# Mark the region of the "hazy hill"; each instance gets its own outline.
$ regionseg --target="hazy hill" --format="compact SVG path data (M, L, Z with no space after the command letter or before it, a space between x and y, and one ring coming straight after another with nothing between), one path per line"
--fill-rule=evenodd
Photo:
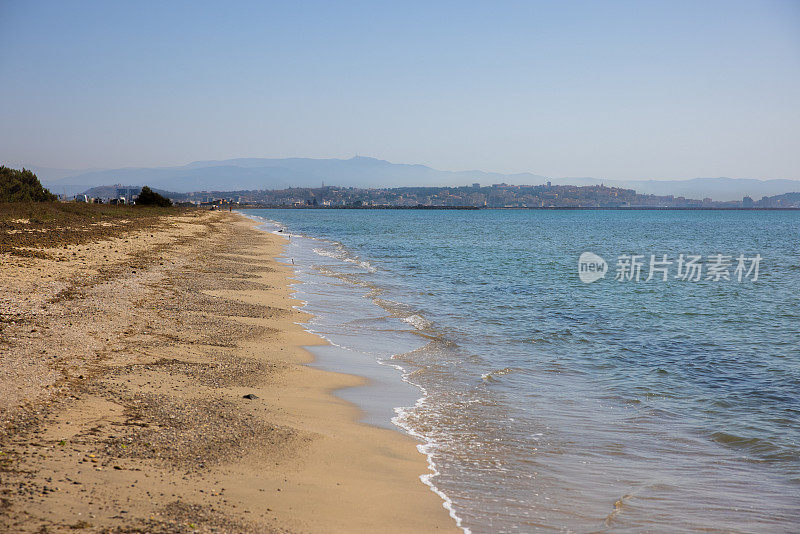
M218 190L222 188L241 189L260 189L278 187L289 187L295 182L303 182L303 176L296 176L290 170L272 167L258 168L243 168L235 166L216 166L205 168L174 167L170 168L129 168L88 172L75 176L49 182L47 183L54 191L81 192L92 187L119 184L126 184L138 186L149 185L157 189L184 192L206 190Z
M423 165L396 164L372 158L357 157L349 159L322 159L300 158L270 159L255 158L194 162L184 166L174 167L109 169L82 173L72 176L47 182L57 192L76 190L82 191L91 187L121 183L150 186L173 191L278 189L289 187L315 187L322 184L368 188L373 187L434 185L462 185L475 182L486 184L502 182L525 183L542 183L547 178L531 174L508 175L479 171L439 171Z
M284 158L280 159L244 158L216 161L198 161L183 166L150 168L128 168L79 172L72 176L44 181L56 193L78 193L91 187L121 183L140 186L146 185L163 190L179 192L222 190L282 189L289 187L319 187L323 181L328 185L369 188L416 186L451 186L478 183L485 185L503 182L520 185L537 185L549 181L546 177L529 173L507 174L478 171L441 171L423 165L399 164L368 157L356 157L349 159ZM746 195L758 200L762 197L800 191L800 180L769 180L718 178L697 178L690 180L614 180L591 178L559 178L550 180L557 185L594 185L602 183L610 186L631 189L644 194L669 195L700 199L707 197L720 201L739 200Z

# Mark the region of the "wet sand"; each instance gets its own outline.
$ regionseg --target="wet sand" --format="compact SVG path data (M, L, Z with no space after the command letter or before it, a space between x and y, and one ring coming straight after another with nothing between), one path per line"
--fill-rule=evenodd
M72 531L79 528L115 532L399 532L458 531L437 497L418 479L428 468L414 441L394 431L357 423L358 408L330 394L336 389L363 383L360 378L307 367L312 356L301 347L322 342L295 324L305 318L289 295L289 269L275 261L284 244L283 238L256 230L251 221L232 213L186 212L121 231L27 255L0 254L0 515L0 530L13 532Z

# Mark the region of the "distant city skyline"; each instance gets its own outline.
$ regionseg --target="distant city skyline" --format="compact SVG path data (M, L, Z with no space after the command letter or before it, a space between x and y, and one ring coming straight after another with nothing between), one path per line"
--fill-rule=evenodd
M349 208L369 207L396 208L447 207L495 208L607 208L616 209L635 208L658 209L669 208L702 209L778 208L785 209L800 209L800 192L773 196L757 200L747 196L741 200L721 202L708 198L693 199L682 196L639 194L629 189L601 186L577 186L553 185L548 182L537 186L500 184L485 186L478 184L456 187L413 187L366 189L341 187L295 188L281 190L197 192L175 194L166 192L174 202L188 202L197 205L245 204L272 207L318 208ZM130 189L102 187L90 190L91 196L103 199L115 193L117 198Z
M800 179L800 3L779 1L637 2L594 2L406 3L396 5L316 2L288 3L237 2L233 5L198 2L151 4L6 0L0 6L0 68L5 73L0 96L0 164L74 169L173 166L200 160L258 157L348 158L359 155L453 171L528 172L547 176L662 180L707 177Z

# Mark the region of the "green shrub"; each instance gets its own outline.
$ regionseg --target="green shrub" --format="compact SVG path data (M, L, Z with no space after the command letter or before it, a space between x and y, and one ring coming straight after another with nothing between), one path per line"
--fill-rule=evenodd
M137 205L153 205L163 207L173 206L171 200L155 192L148 186L143 186L136 202Z
M10 168L4 166L0 166L0 202L49 202L56 201L57 197L42 186L36 175L32 172L26 169L18 170Z

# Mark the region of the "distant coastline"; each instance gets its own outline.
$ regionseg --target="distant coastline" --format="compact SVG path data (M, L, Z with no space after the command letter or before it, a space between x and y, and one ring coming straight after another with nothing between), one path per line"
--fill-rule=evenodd
M141 187L146 184L155 190L173 191L182 194L193 192L273 191L293 189L320 189L320 185L330 184L342 189L382 190L403 189L417 189L424 184L435 184L437 189L462 189L465 185L478 184L482 186L511 184L515 187L530 187L521 184L547 184L556 187L577 187L594 186L635 191L639 194L690 199L712 198L716 201L735 202L746 196L756 199L800 191L800 180L714 177L683 179L622 179L610 177L552 177L527 172L508 174L475 170L455 171L438 170L424 165L396 163L374 158L358 156L350 159L280 158L242 158L217 161L200 161L173 167L66 170L50 169L28 165L52 192L65 195L84 193L89 189L117 184ZM267 201L263 199L249 199L253 201Z
M800 208L800 192L793 192L757 199L747 196L735 201L721 201L706 197L698 199L681 196L643 194L634 190L600 185L581 186L567 185L555 185L549 183L540 185L512 185L504 183L484 186L477 183L455 187L437 187L356 188L337 186L259 190L204 191L188 193L168 193L173 201L190 205L244 205L265 208L328 208L439 209L444 208L463 209L713 209L762 208Z

